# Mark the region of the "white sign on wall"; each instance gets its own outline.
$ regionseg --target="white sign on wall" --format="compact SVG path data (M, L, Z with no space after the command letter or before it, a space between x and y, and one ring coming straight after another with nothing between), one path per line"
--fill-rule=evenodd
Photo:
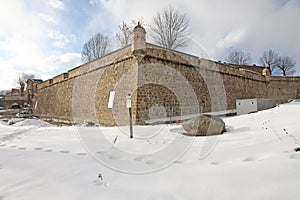
M127 108L131 108L131 96L129 95L127 96L126 97L126 106Z
M115 91L110 91L109 99L108 104L108 108L113 108L113 104L115 95Z

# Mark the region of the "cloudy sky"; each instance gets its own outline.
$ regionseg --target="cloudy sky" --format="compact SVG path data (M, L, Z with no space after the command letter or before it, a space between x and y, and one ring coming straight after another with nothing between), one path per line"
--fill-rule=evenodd
M124 20L128 22L139 19L143 17L146 28L151 22L152 16L170 3L177 9L189 15L192 46L187 49L182 50L216 60L225 60L230 51L241 50L250 52L253 57L253 63L258 63L257 59L266 49L272 49L284 56L292 56L296 62L297 75L300 75L300 0L194 0L73 0L0 0L0 90L16 87L15 80L19 72L33 73L44 80L75 67L81 64L81 52L83 44L95 33L100 32L114 39L119 24Z

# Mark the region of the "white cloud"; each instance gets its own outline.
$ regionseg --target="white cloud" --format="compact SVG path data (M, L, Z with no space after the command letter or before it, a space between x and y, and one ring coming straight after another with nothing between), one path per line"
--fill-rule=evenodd
M271 48L283 55L292 56L296 61L298 74L300 74L300 28L299 24L300 14L300 0L260 0L246 1L226 0L222 1L216 0L195 0L169 0L165 1L157 0L148 1L134 0L90 0L85 3L72 4L72 13L65 8L65 4L74 2L70 1L49 0L36 7L34 11L22 1L16 0L10 0L0 6L0 68L1 72L0 89L4 87L2 80L21 70L28 70L35 71L43 76L69 69L74 67L81 63L80 54L76 53L81 47L80 40L85 40L98 31L113 36L119 25L123 20L130 22L134 19L144 18L146 32L153 16L170 3L182 12L186 12L190 18L191 40L193 42L189 49L183 50L191 53L217 60L224 60L231 50L237 49L251 52L255 60L265 50ZM82 12L82 21L72 15L78 11ZM57 13L57 9L65 11ZM146 39L151 42L148 34ZM93 9L87 10L92 5ZM77 49L72 49L75 45Z
M59 69L63 69L68 70L77 66L81 64L82 63L81 58L81 54L77 53L67 53L63 54L59 53L57 53L47 57L39 62L39 66L40 65L44 67L40 70L46 72L50 72Z
M42 59L43 55L39 46L36 42L29 40L24 39L21 37L13 37L9 39L8 39L0 44L1 45L0 50L4 50L7 54L9 54L6 59L6 63L12 66L19 67L24 67L29 66L27 67L32 67L36 65L36 61Z
M201 46L199 53L205 48L211 59L220 60L224 60L231 50L237 49L249 52L253 55L254 61L266 50L270 48L276 50L282 55L289 55L294 57L297 62L297 70L300 75L300 36L300 28L299 24L300 14L300 0L263 0L244 1L228 0L221 1L217 0L206 1L208 0L187 0L183 1L179 0L168 1L154 0L150 1L130 0L101 0L100 8L105 10L97 14L90 23L88 31L95 27L99 28L104 27L116 30L118 25L124 20L129 21L143 16L146 24L146 31L148 23L151 23L152 16L169 4L173 4L179 11L186 12L190 18L191 38L194 44L199 44L191 47L191 51L195 52L195 46ZM149 43L150 38L148 35L147 39ZM109 19L109 23L105 20L101 19Z
M0 69L1 73L0 82L0 89L8 89L15 86L15 80L19 72L28 72L38 74L45 73L50 74L62 68L70 67L71 68L81 63L80 54L72 53L55 53L55 50L48 45L52 43L54 47L63 47L70 41L74 40L75 36L73 35L66 36L57 30L51 32L51 27L48 23L58 25L55 20L49 16L40 12L32 12L26 9L26 8L20 1L11 0L0 6ZM10 14L14 12L14 16Z
M3 60L0 56L0 64L1 68L0 79L0 90L5 89L9 89L16 86L15 81L17 74L21 72L37 74L41 74L42 78L47 77L53 76L53 71L60 71L64 70L66 71L79 65L82 64L81 58L81 54L77 53L58 53L47 56L42 56L33 58L29 58L26 60L25 56L21 58L19 57L13 57L7 60ZM22 64L23 68L16 68ZM24 63L27 63L26 67L23 66ZM23 61L20 63L19 61Z
M58 69L58 68L67 66L72 67L71 63L72 64L76 65L81 63L80 56L82 55L75 53L50 53L42 52L39 46L33 41L24 40L16 38L8 40L4 42L0 42L0 51L3 50L7 52L10 56L4 61L1 62L5 62L6 66L14 66L24 70L29 69L36 70L44 72L49 72ZM60 41L64 44L66 39L64 35L57 34L53 34L52 37L58 39L56 42L60 42ZM1 65L1 71L4 65Z
M63 48L66 44L70 42L70 40L66 37L68 36L66 36L59 31L57 30L52 30L48 31L48 34L47 34L49 38L53 40L52 44L54 47Z
M89 0L89 2L92 6L96 5L100 3L100 0Z
M64 9L64 3L62 1L58 0L48 0L48 4L52 6L53 8L58 9Z
M243 40L246 33L246 30L241 28L242 29L237 29L230 32L223 38L222 38L217 42L216 47L219 48L230 48L237 44Z
M58 25L58 23L52 16L41 13L39 13L38 16L43 20L46 22L48 22Z
M18 74L18 73L13 66L7 65L7 64L0 56L0 64L1 68L0 79L0 90L9 90L14 87L16 87L16 83L15 80Z
M17 35L22 35L27 38L34 39L36 40L43 36L43 31L44 27L42 25L40 18L36 18L36 13L32 13L27 11L21 1L14 0L10 0L5 3L1 4L0 9L0 27L1 25L0 33L0 37L3 36L9 36L9 37Z
M64 36L60 31L54 30L50 30L52 31L48 31L48 37L52 38L50 39L55 39L59 40L63 39L64 41L66 38L65 34Z

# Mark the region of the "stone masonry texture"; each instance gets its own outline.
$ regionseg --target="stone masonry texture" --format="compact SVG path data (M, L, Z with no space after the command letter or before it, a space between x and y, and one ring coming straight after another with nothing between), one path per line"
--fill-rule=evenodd
M145 49L131 50L130 45L91 62L75 68L42 83L38 84L38 89L33 100L33 110L35 115L44 119L49 119L71 123L80 123L84 121L91 121L105 126L128 125L128 109L126 105L126 96L131 94L133 119L134 124L144 124L148 119L163 118L169 118L173 116L180 116L208 112L235 109L236 99L257 98L271 98L276 99L278 103L283 103L291 99L300 98L300 77L265 76L260 73L262 68L253 66L249 67L232 65L199 58L191 55L158 47L154 45L147 44ZM108 108L109 95L111 91L115 91L113 108Z

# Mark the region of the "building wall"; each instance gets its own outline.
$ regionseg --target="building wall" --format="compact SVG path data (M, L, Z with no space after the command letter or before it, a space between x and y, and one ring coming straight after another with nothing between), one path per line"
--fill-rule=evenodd
M161 99L165 99L164 104L166 108L172 107L173 101L168 98L169 94L157 86L164 86L172 91L177 101L173 107L174 114L168 113L165 116L174 115L184 115L193 114L201 112L212 112L235 108L235 100L241 98L253 98L266 96L266 77L258 73L228 65L203 59L186 59L186 55L181 56L180 54L167 50L162 53L160 49L151 48L144 52L140 52L144 56L142 61L139 64L139 72L138 83L140 88L143 84L156 83L157 87L146 93L145 89L138 94L139 104L138 106L143 113L144 107L150 107L142 104L149 99L155 99L157 94ZM179 109L179 112L175 111Z
M154 48L148 48L147 51L139 51L140 55L143 59L139 63L138 85L140 89L138 93L138 108L137 117L140 123L144 120L150 119L156 116L155 112L152 117L149 113L156 108L158 112L166 112L158 115L164 117L186 115L201 112L210 112L234 109L236 108L236 99L261 98L274 98L279 103L287 102L289 99L300 98L300 77L274 77L264 76L259 72L261 67L256 71L252 71L245 67L241 68L234 66L208 60L204 59L199 59L195 60L195 57L191 56L187 59L187 55L172 51ZM153 83L150 90L149 83ZM162 105L165 109L159 109ZM167 88L163 90L162 86Z
M95 110L98 121L101 124L112 126L115 125L124 125L128 124L128 109L126 106L126 96L130 94L132 97L132 102L133 112L135 112L136 99L136 95L134 92L137 86L137 63L133 56L129 58L114 64L110 67L105 68L101 77L97 85L95 96ZM109 97L110 91L115 91L114 103L112 108L108 108Z
M267 96L270 98L276 99L278 103L284 103L291 99L299 99L300 97L300 77L292 76L288 77L276 76L269 76L267 80Z
M34 115L46 119L68 123L79 123L85 121L91 121L97 123L108 125L121 125L128 121L128 112L120 112L119 108L123 108L125 101L126 94L130 93L130 89L135 87L134 76L128 79L131 84L128 83L123 85L117 83L122 79L122 75L126 73L128 70L137 68L136 61L132 55L127 53L131 46L129 46L106 56L73 69L66 73L57 76L42 83L38 84L38 88L33 101ZM107 106L108 104L109 92L117 90L113 108L111 110Z
M138 89L137 116L139 123L143 123L143 121L152 119L160 116L166 118L176 116L196 114L202 111L206 111L210 109L210 96L201 72L190 63L190 61L175 53L170 51L163 51L159 49L152 48L145 51L135 52L143 55L143 59L139 61L138 76Z
M7 94L3 97L2 102L2 106L6 108L4 109L11 109L14 104L18 104L21 107L27 106L26 105L28 98L27 93L26 93L22 95L21 94L20 92L12 92Z
M79 123L85 120L96 122L108 126L128 124L128 108L126 108L126 95L131 94L132 100L133 123L142 124L148 119L187 115L203 112L210 112L231 109L235 109L236 99L257 98L275 98L280 104L294 98L300 98L300 77L274 77L264 76L260 73L247 69L208 60L182 53L161 48L154 45L147 44L147 49L136 50L132 52L129 46L96 60L57 76L38 85L35 101L34 114L43 118L53 118L74 123ZM108 108L109 95L111 91L115 91L115 96L113 108Z
M58 119L64 121L72 120L72 94L74 81L74 77L60 82L54 83L38 89L36 93L36 97L33 102L33 107L34 115L44 119L53 118Z
M233 67L240 68L254 72L261 74L262 74L262 72L264 68L265 67L253 65L253 66L242 65L228 64Z

